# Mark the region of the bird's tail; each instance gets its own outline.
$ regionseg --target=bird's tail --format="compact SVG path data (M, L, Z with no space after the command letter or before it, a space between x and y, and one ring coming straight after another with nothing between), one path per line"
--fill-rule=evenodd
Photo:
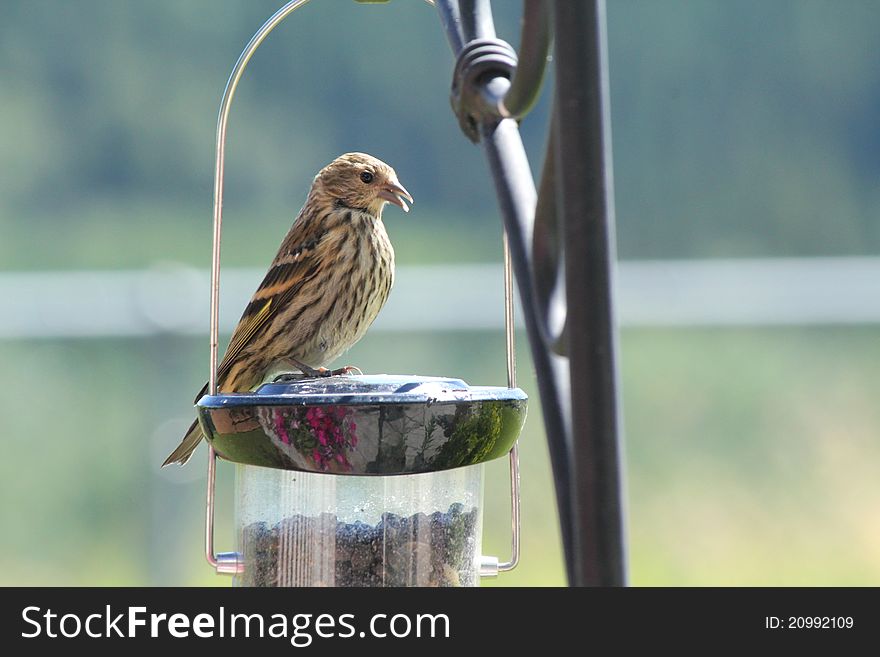
M178 446L166 459L163 464L163 467L173 463L179 463L181 466L186 464L201 441L203 437L203 432L196 419L190 427Z

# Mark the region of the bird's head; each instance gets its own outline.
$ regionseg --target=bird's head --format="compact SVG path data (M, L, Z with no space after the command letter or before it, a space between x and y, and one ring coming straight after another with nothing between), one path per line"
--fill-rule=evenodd
M377 217L381 217L382 210L386 203L393 203L408 213L409 207L406 201L413 204L413 198L400 183L393 168L376 158L364 153L348 153L338 157L318 173L314 181L312 191L320 197L326 198L335 205L363 211Z

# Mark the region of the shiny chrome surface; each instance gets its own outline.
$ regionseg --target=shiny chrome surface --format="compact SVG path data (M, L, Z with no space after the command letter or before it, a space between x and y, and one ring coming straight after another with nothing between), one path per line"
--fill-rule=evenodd
M207 395L198 402L199 418L209 441L219 455L232 462L278 469L342 475L398 475L446 470L484 462L507 455L522 429L527 409L527 397L521 390L502 387L471 387L457 379L389 375L345 376L318 378L293 378L289 381L265 384L254 393Z

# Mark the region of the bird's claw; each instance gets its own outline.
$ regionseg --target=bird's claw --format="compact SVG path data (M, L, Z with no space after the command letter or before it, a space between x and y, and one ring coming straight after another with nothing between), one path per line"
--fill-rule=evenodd
M327 377L343 375L348 375L355 371L358 375L363 375L363 372L357 366L347 366L332 370L323 367L313 370L314 374L309 374L310 376L323 377Z
M346 366L338 369L330 370L324 367L317 368L313 368L298 362L293 363L300 371L305 378L314 378L327 377L341 375L348 375L355 371L360 375L364 374L357 366Z
M355 371L359 375L363 376L363 373L361 369L355 366L347 366L330 371L329 375L335 376L338 375L348 375Z

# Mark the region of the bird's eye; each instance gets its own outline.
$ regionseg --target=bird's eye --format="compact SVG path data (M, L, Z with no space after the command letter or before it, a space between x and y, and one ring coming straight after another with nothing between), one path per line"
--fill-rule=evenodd
M372 182L374 178L373 174L368 171L364 171L360 174L360 178L364 183L368 184Z

